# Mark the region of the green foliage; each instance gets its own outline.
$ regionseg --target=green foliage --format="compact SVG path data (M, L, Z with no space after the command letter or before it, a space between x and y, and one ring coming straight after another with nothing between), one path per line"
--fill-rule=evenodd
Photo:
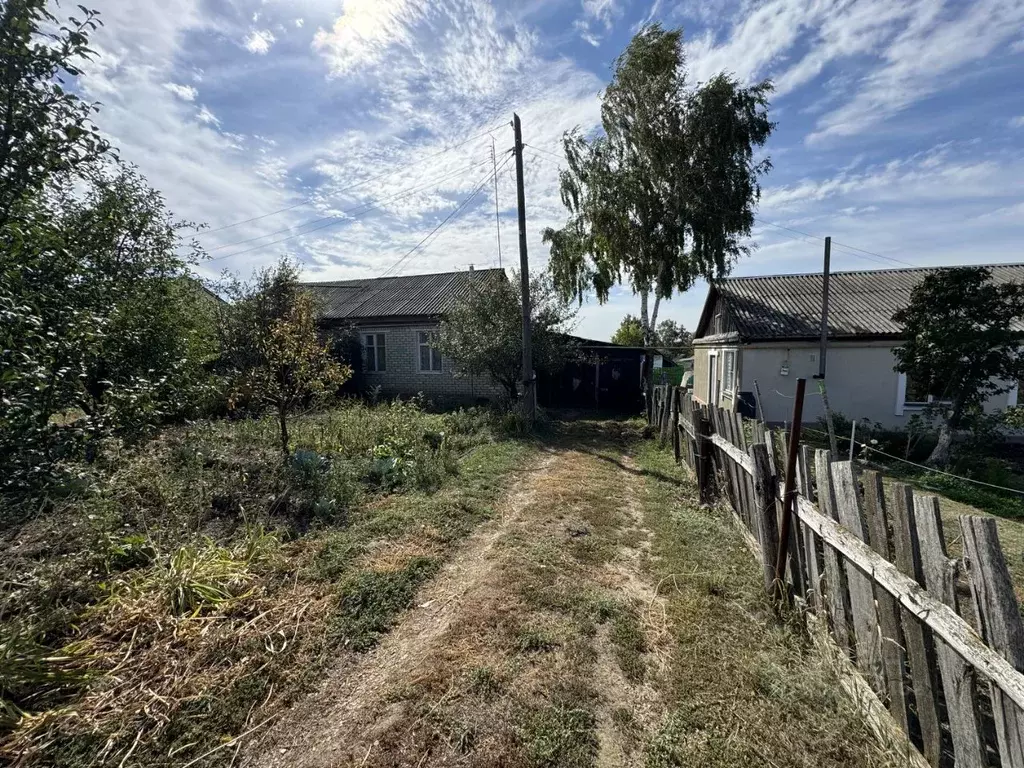
M393 624L398 613L409 606L419 586L435 573L439 565L435 559L424 557L414 557L403 569L396 571L364 571L357 574L345 585L333 619L333 629L340 636L347 647L357 651L364 651L373 647L382 635L388 631Z
M521 737L530 765L540 768L583 768L594 765L599 747L596 731L596 720L591 710L580 707L576 701L569 701L530 711L525 714L520 731Z
M741 241L751 233L754 209L760 194L758 178L772 167L767 159L755 162L754 151L765 144L775 125L766 117L772 85L767 81L747 87L723 73L694 88L687 86L681 30L663 30L658 24L642 27L615 63L613 77L601 101L604 134L588 141L578 130L566 135L563 143L569 167L561 174L561 195L570 217L562 230L545 229L544 240L551 244L551 267L556 285L564 297L581 299L591 289L602 303L608 300L612 286L625 281L641 298L641 317L646 342L653 341L658 301L690 288L698 277L722 277L748 248ZM653 312L648 314L648 297L655 299Z
M693 353L692 345L694 336L681 324L671 319L666 319L657 325L656 334L656 345L663 348L666 355L675 359L691 357Z
M112 435L131 439L147 434L159 421L191 414L190 403L200 402L208 379L202 365L217 352L209 315L202 308L187 266L198 258L198 250L181 242L182 223L173 220L160 197L135 170L117 164L90 121L95 108L64 89L63 78L77 76L91 58L87 37L99 24L93 12L81 7L82 19L61 24L39 0L6 3L0 13L0 42L6 63L0 76L0 102L5 104L4 136L0 153L0 404L0 494L52 491L62 478L61 465L95 453L98 439Z
M504 387L510 401L517 399L522 375L522 319L521 282L513 276L511 281L498 277L478 286L458 301L442 322L437 347L442 354L451 358L459 375L485 376ZM558 295L548 274L542 273L532 279L530 289L532 329L532 351L534 368L539 372L557 373L578 354L577 346L567 335L574 323L576 311Z
M644 347L645 343L644 331L642 323L640 319L628 313L621 322L619 327L610 339L613 343L625 346Z
M278 416L281 449L286 462L290 454L287 416L300 405L332 395L351 375L351 367L337 363L330 345L318 338L314 298L299 285L297 266L283 259L275 268L260 270L249 283L229 279L224 289L232 298L231 304L222 308L220 330L223 349L222 361L231 384L233 406L244 405L257 410L273 408Z
M1007 391L1024 376L1024 357L1018 354L1020 339L1012 324L1024 315L1024 285L1012 283L995 284L989 269L984 267L963 267L940 270L929 275L913 290L909 305L895 313L893 319L901 325L906 341L894 350L897 371L904 373L922 391L934 396L937 402L930 408L943 422L938 442L928 462L942 467L950 462L953 433L964 426L964 421L980 414L986 401L993 396Z
M65 22L48 11L46 0L11 0L0 9L0 48L5 66L0 71L0 93L4 107L3 139L0 154L0 228L22 215L19 205L43 193L56 177L63 179L95 171L98 161L110 149L90 120L97 106L85 102L66 87L66 80L80 75L79 65L91 60L93 53L88 47L88 37L100 24L96 12L79 6L81 18L71 17Z

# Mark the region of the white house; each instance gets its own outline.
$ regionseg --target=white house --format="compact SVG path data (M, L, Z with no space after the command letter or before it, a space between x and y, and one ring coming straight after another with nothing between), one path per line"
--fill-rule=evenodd
M811 422L823 415L822 401L813 378L818 372L823 281L821 273L721 279L709 290L694 339L694 395L698 401L753 414L757 406L755 392L760 390L760 407L764 420L778 423L791 420L796 378L808 378L803 421ZM906 269L833 273L830 278L826 380L828 400L833 412L894 427L904 426L911 415L924 410L929 400L943 393L928 393L895 371L893 349L900 344L900 327L892 319L894 312L908 304L911 290L935 268ZM990 266L993 281L1024 283L1024 264ZM989 402L986 409L995 410L1017 404L1017 387ZM1016 330L1024 332L1024 318L1019 319Z

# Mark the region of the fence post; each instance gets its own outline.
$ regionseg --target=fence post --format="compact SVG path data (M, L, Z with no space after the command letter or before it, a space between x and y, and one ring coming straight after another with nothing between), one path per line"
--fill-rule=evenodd
M670 426L674 459L677 464L680 462L681 454L679 419L680 389L673 387L669 389L671 401L670 414Z
M1024 624L998 537L995 519L976 516L962 516L960 520L971 587L983 639L1017 669L1024 672ZM1002 768L1024 768L1024 714L1005 698L997 685L991 684L991 701Z
M697 476L699 492L700 503L709 505L713 503L715 494L713 484L713 446L711 440L711 426L705 409L693 403L693 421L696 438L694 443L697 466Z
M778 557L780 538L776 505L776 494L775 481L770 468L766 446L760 443L751 445L748 450L748 454L752 460L754 470L753 481L755 503L754 520L761 548L764 578L766 590L773 596L781 597L784 592L783 584L777 583L776 564Z

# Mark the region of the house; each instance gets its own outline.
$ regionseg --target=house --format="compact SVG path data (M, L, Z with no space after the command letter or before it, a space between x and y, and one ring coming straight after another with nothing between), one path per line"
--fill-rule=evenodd
M362 361L355 374L363 388L379 387L385 396L422 394L435 400L472 402L495 399L502 389L488 379L477 377L456 377L451 360L442 356L431 344L437 335L441 318L459 299L487 281L508 279L500 268L469 271L324 282L307 282L302 285L316 297L320 309L318 323L325 331L341 334L351 329L358 334Z
M766 421L780 423L791 419L796 378L808 378L803 420L811 423L823 415L822 399L812 377L818 374L823 281L821 273L720 279L710 287L696 332L694 343L694 395L697 400L754 415L757 406L755 391L760 390L760 411ZM927 393L894 369L893 349L901 344L900 327L891 319L894 313L908 304L912 289L936 268L917 268L833 273L830 277L826 382L829 402L832 412L902 428L913 414L921 412L939 393ZM991 265L992 280L999 282L1024 282L1024 264ZM1017 404L1017 388L994 398L985 406L990 411ZM1016 329L1024 333L1024 317Z

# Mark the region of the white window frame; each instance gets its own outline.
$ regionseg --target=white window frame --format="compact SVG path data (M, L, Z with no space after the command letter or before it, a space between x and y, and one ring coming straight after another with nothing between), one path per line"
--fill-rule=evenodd
M708 357L707 384L707 392L708 404L714 406L718 405L715 388L715 374L718 373L718 352L714 350L708 350Z
M388 344L387 339L387 334L383 332L363 332L362 337L364 354L363 359L363 366L364 372L371 373L387 373ZM368 348L373 348L374 352L374 365L372 368L368 366L366 352ZM384 366L380 365L379 349L384 348ZM372 339L373 343L367 343ZM383 340L383 344L379 343Z
M435 340L439 332L435 327L431 329L416 329L416 367L418 373L428 375L435 375L443 373L443 358L440 352L430 345L429 339L433 336ZM428 346L430 351L431 369L425 369L422 366L422 346ZM420 334L427 334L428 341L423 343L420 339ZM435 354L438 366L437 370L433 368L434 358Z
M738 357L736 349L724 349L722 352L722 368L721 372L722 386L722 395L735 400L737 372L737 363ZM731 355L732 361L732 369L730 371L726 361ZM730 374L727 382L726 372Z
M922 411L932 405L937 404L948 404L952 401L946 400L937 400L933 395L929 395L926 401L906 401L907 378L905 373L898 373L895 409L895 415L900 416L905 415L906 411L917 412Z
M1019 383L1013 386L1007 393L1007 407L1015 407L1018 405L1019 389Z

